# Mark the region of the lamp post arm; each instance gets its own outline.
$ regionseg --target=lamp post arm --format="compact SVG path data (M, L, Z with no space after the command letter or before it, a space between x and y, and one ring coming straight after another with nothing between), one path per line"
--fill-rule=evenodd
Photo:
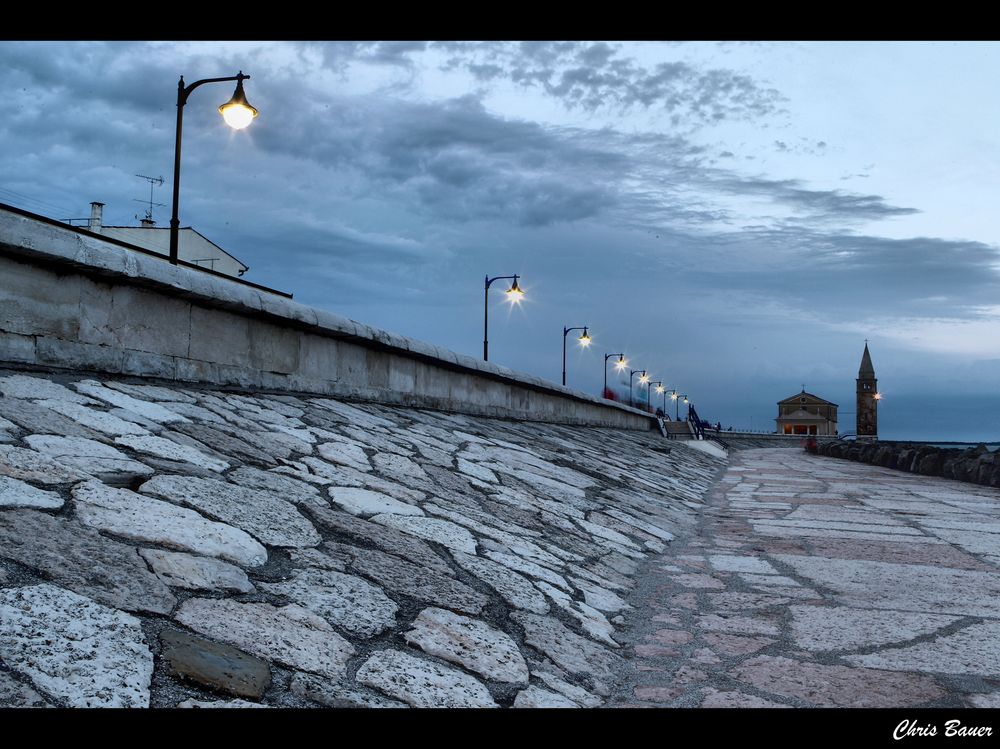
M178 264L179 220L178 216L179 204L181 150L184 106L193 90L204 84L218 82L236 81L240 82L251 77L240 72L237 76L203 79L197 81L185 87L183 76L179 78L177 102L177 116L175 134L175 149L172 202L172 212L170 222L169 253L169 261L173 264Z

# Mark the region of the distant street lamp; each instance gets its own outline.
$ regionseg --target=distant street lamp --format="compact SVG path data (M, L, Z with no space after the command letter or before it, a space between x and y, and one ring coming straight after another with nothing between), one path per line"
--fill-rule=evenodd
M640 383L645 384L649 380L646 370L630 370L629 393L629 405L633 406L632 390L633 386L633 379L635 374L640 374Z
M519 303L524 296L524 292L519 288L517 281L520 276L516 274L512 276L505 276L490 278L487 276L485 280L484 325L484 361L488 361L488 294L490 286L495 280L513 279L511 287L504 293L507 295L507 300L514 304Z
M647 386L647 402L650 408L652 408L650 390L654 384L657 386L656 391L658 394L663 392L664 390L662 381L658 381L654 382L650 381Z
M591 339L588 333L588 326L568 328L564 326L563 335L563 357L562 380L562 385L566 386L566 338L569 331L579 330L583 331L578 340L581 346L585 348L590 345Z
M688 411L688 418L690 418L690 403L687 395L682 395L679 397L683 398L684 405L685 404L689 406Z
M619 353L617 354L606 354L604 358L604 390L601 396L605 397L608 391L607 382L607 363L610 358L615 356L619 357L615 364L617 372L621 372L626 368L628 363L625 359L623 353Z
M179 80L178 86L173 185L172 216L170 222L169 259L172 264L178 264L179 217L178 219L181 152L184 107L192 91L203 84L219 82L237 81L236 89L231 100L220 106L219 111L228 125L234 129L239 130L246 128L259 112L247 102L243 88L243 80L251 78L240 71L237 76L205 79L199 80L185 87L183 76Z

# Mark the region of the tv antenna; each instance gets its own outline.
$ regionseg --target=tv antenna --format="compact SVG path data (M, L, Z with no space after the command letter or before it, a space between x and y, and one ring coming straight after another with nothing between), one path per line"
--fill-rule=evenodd
M148 203L148 206L144 220L152 222L153 218L152 209L154 205L164 207L166 207L165 204L158 203L154 203L153 198L153 189L154 185L162 185L164 181L162 176L155 178L136 174L137 177L147 180L150 184L150 196L148 201L140 199L133 199L135 202ZM136 219L140 218L136 214Z

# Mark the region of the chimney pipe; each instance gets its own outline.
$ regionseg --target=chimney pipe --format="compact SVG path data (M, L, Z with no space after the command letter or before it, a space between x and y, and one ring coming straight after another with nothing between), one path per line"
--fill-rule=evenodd
M102 211L104 204L99 202L91 202L91 214L88 226L90 231L100 233L102 226Z

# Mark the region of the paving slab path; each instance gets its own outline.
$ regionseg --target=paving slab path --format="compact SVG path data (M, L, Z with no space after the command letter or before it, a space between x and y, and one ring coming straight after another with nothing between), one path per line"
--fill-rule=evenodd
M709 707L1000 707L1000 490L892 470L785 449L734 450L728 468L706 502L698 530L673 541L665 555L654 561L631 596L629 673L613 704L622 706Z

